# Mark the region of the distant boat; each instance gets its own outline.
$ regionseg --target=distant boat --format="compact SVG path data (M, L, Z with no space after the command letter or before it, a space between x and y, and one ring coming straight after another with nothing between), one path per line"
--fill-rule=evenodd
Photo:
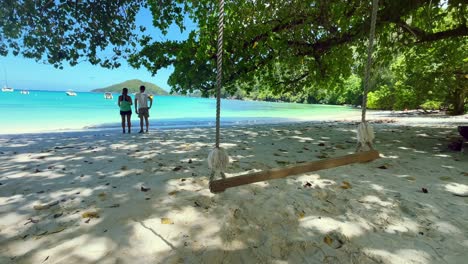
M5 84L3 88L2 87L2 92L14 92L14 89L10 87L8 87L7 77L6 68L4 68L5 80Z
M22 94L26 94L24 95L29 94L29 91L27 90L21 90L20 93Z
M106 99L113 99L113 96L111 92L105 92L104 97Z
M69 96L77 96L77 94L71 90L69 90L65 93Z
M14 92L14 89L9 87L6 87L6 86L2 88L2 92Z

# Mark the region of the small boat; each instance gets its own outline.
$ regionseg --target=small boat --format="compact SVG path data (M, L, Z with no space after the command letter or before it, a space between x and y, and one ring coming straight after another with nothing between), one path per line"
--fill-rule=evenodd
M105 92L104 97L106 99L113 99L113 96L111 92Z
M69 90L65 93L69 96L77 96L77 94L71 90Z
M20 94L25 94L25 95L29 94L29 91L27 90L22 90L21 89Z
M2 92L14 92L14 89L9 87L6 87L6 86L2 88Z

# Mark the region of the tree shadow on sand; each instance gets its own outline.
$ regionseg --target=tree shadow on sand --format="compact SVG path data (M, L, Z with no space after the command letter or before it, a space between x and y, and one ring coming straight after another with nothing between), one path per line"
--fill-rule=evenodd
M415 128L378 124L376 128L378 141L376 145L383 157L371 163L352 165L229 189L222 194L212 195L208 189L209 170L206 165L206 156L212 146L213 129L168 130L144 135L121 135L110 132L91 132L1 137L0 158L0 263L271 263L279 260L294 263L400 263L408 260L417 263L454 263L462 259L467 243L468 212L465 198L455 196L446 190L449 184L466 184L467 155L446 151L445 141L457 132L450 129L433 127ZM257 128L253 126L235 127L224 131L222 142L233 160L227 174L233 175L252 170L264 169L352 153L355 140L354 124L323 123L319 124L281 125ZM35 210L34 205L55 202L59 203L43 210ZM422 193L421 187L427 188L430 193Z

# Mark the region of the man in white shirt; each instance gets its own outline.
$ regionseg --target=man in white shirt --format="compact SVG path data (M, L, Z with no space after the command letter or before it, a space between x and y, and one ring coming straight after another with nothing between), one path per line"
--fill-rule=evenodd
M140 119L140 125L141 131L140 129L139 133L143 133L143 118L145 119L146 127L146 133L148 133L149 125L149 120L148 122L149 114L149 109L151 109L153 102L152 98L145 93L145 86L141 85L143 86L140 86L140 93L135 94L135 111L138 115ZM147 105L148 99L150 101L150 105L148 108L148 103Z

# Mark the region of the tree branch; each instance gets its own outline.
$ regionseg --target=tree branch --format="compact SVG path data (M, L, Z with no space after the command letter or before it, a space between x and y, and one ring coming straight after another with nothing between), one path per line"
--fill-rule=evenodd
M411 26L404 21L401 20L395 23L406 31L410 33L417 39L417 43L430 42L453 37L466 36L468 35L468 28L464 25L460 25L457 27L447 30L434 33L429 33L417 27Z

